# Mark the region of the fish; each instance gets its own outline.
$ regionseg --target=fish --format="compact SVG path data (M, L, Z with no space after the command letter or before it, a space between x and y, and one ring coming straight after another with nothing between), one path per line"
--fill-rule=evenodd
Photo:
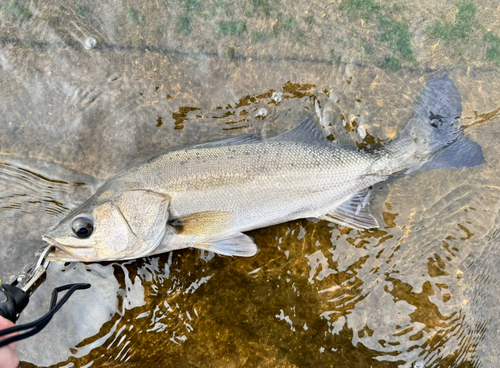
M369 188L395 174L450 168L460 169L478 166L484 161L481 145L464 136L458 122L462 112L460 93L446 72L439 77L430 78L425 85L412 118L398 136L391 141L369 148L340 147L326 138L314 117L310 116L293 129L275 137L263 139L251 134L197 145L160 154L120 172L102 185L93 196L75 209L41 237L55 249L46 259L54 261L82 261L87 262L134 259L186 248L195 248L214 252L220 255L250 257L258 252L257 244L244 232L302 218L313 218L325 220L354 229L371 229L380 226L370 211Z

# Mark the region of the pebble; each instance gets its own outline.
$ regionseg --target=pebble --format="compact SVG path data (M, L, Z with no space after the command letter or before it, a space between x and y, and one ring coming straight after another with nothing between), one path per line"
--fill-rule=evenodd
M283 93L281 92L273 92L273 95L272 93L271 99L275 101L276 103L280 103L283 99Z
M257 113L256 113L255 117L265 117L269 114L268 113L267 109L262 107L263 108L258 109Z
M84 41L84 47L89 50L95 48L97 45L97 40L95 38L91 37L87 37Z
M366 131L363 125L359 125L361 126L358 126L357 131L361 138L361 139L365 139L366 135Z

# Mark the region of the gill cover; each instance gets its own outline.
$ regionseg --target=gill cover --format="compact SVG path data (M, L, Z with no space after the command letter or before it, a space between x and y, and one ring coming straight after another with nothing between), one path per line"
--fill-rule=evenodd
M135 238L135 244L130 244L126 247L115 254L113 259L122 259L128 257L138 258L147 255L158 246L165 232L168 215L169 198L158 193L146 190L129 190L122 193L120 197L114 200L114 204L118 209L129 227L129 230Z

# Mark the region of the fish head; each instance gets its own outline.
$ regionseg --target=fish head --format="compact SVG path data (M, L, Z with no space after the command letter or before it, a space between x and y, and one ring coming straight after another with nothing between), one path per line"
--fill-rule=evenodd
M93 262L137 258L145 256L154 250L159 244L165 232L168 215L168 207L169 199L164 196L150 192L136 190L138 191L126 191L117 196L104 201L96 200L90 200L75 210L41 237L41 238L57 249L46 258L52 261L76 261Z
M136 248L138 239L132 232L126 220L121 214L118 208L111 202L101 203L91 210L76 211L68 216L42 236L43 240L56 247L56 251L50 254L48 260L73 261L79 261L90 262L103 260L116 259L117 255L122 253L128 249Z

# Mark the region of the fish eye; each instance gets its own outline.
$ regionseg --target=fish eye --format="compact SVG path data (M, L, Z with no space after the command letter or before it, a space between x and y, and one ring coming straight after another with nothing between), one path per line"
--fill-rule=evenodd
M87 238L92 234L93 230L93 221L89 218L85 217L81 216L83 217L77 217L73 219L71 226L73 231L76 235L77 237L82 238Z

